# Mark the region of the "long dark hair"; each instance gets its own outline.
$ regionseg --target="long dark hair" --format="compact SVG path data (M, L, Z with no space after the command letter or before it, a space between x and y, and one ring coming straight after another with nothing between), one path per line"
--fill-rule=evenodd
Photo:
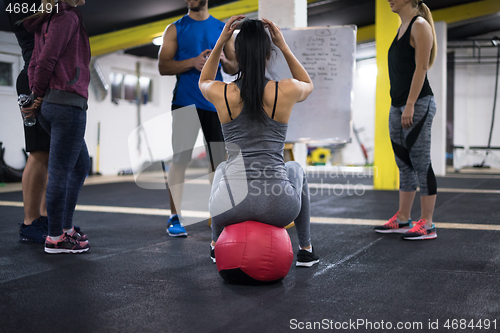
M267 116L263 108L263 97L265 85L265 76L267 60L271 57L271 41L269 35L266 33L263 22L259 20L244 20L241 24L241 29L235 40L235 51L238 62L238 75L236 82L240 81L240 95L247 111L254 119L263 121Z

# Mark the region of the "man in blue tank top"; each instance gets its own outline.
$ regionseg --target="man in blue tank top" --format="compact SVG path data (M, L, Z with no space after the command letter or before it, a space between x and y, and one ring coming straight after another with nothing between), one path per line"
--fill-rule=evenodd
M211 51L215 45L225 24L210 15L208 11L208 0L186 0L188 8L188 14L167 27L164 33L162 46L159 52L159 70L161 75L176 75L177 81L172 102L173 129L172 134L172 140L174 155L172 164L169 170L168 179L170 194L170 205L172 214L167 224L167 233L171 236L188 236L180 220L180 204L182 196L186 168L191 159L192 151L201 125L202 130L206 144L207 155L210 159L210 171L212 176L219 163L225 160L225 152L221 127L215 107L203 97L198 86L199 78L204 65ZM222 81L220 70L221 65L226 73L233 74L238 70L234 49L234 38L225 45L216 79ZM190 112L185 108L195 105L199 120L193 119L192 115L197 113ZM215 142L221 143L211 146L209 145Z

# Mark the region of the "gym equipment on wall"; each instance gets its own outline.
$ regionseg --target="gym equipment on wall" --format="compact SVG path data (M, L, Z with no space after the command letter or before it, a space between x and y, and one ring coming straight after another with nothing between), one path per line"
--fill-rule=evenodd
M6 183L21 182L24 169L24 166L22 169L18 169L11 167L5 163L4 159L5 151L5 147L4 149L1 141L0 144L0 183ZM23 148L23 152L25 156L25 160L27 161L28 156L25 150Z

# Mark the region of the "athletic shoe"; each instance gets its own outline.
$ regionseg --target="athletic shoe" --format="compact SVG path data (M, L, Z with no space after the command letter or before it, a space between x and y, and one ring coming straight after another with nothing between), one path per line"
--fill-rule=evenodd
M315 255L314 248L312 248L312 252L306 251L308 250L299 249L298 253L297 254L296 266L301 267L310 267L314 265L315 264L319 263L319 256Z
M88 239L86 235L81 231L80 227L76 226L73 226L75 232L79 234L80 238L79 239L77 235L74 235L75 237L72 236L74 239L82 241L87 241ZM45 230L47 235L48 233L48 217L46 216L41 216L40 218L43 222L44 223L43 227Z
M90 249L90 245L88 241L79 241L74 239L65 232L62 239L58 241L54 241L47 237L45 243L45 252L54 254L61 253L80 253L88 251Z
M407 222L404 222L398 219L399 210L389 221L384 224L385 225L375 227L374 230L379 233L404 233L411 229L412 227L412 222L410 218Z
M48 217L46 216L40 216L39 218L42 222L41 227L42 225L42 227L45 231L48 236Z
M80 228L79 227L77 232L77 227L73 226L73 231L70 233L68 233L68 237L69 236L78 241L88 241L88 238L83 232L82 233Z
M167 228L166 230L169 235L175 237L186 237L187 235L186 229L183 226L179 219L178 215L175 215L169 219L167 223Z
M407 240L418 240L433 239L437 238L436 228L435 227L433 223L431 228L426 225L426 220L424 219L420 219L415 225L415 226L408 231L402 235L402 239Z
M19 240L22 242L31 243L29 242L40 243L44 243L48 233L44 227L44 222L40 219L42 218L38 218L33 221L31 225L25 225L24 223L20 223L19 228Z
M213 248L211 244L210 246L211 250L210 253L211 261L212 259L213 263L216 263L216 261L214 247Z

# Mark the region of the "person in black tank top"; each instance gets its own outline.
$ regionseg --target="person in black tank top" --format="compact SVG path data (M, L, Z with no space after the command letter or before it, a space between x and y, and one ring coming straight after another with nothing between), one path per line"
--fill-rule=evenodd
M389 118L389 131L396 162L400 173L399 210L388 222L381 226L375 227L375 231L381 233L401 233L403 239L412 240L434 239L438 236L432 220L436 198L437 188L436 179L430 161L431 127L436 108L432 90L427 79L427 71L432 65L435 58L437 47L433 20L429 9L421 0L389 0L392 11L400 16L402 23L388 53L389 74L390 82L391 108ZM421 209L421 215L417 223L412 223L410 214L416 193L417 185L420 189Z
M419 16L415 16L410 22L408 27L402 37L396 36L389 50L389 54L388 58L389 64L389 71L391 86L390 93L392 101L392 105L396 107L406 106L409 95L412 81L416 69L415 54L415 49L411 44L411 34L412 26ZM433 93L426 76L421 90L418 99L434 94Z
M215 81L216 67L224 44L232 35L236 27L236 21L242 20L245 16L235 16L228 21L200 76L199 86L204 96L215 105L222 127L228 155L228 161L220 164L215 173L209 204L209 208L212 218L212 248L225 226L250 220L282 227L295 222L299 243L296 266L310 267L319 262L319 258L315 253L311 244L310 233L309 192L305 172L297 162L284 162L283 151L289 119L294 104L307 98L314 86L308 74L286 44L279 28L268 20L244 20L241 24L241 29L235 41L235 50L239 65L238 77L235 82L228 84ZM287 62L294 79L282 80L278 82L268 80L265 76L267 62L271 55L271 39L283 54ZM264 30L267 26L272 39Z
M50 146L50 137L37 120L34 126L23 126L25 138L25 151L30 153L22 177L23 184L22 188L23 192L24 222L19 225L19 240L22 242L29 242L44 243L48 232L47 217L47 213L44 196L46 191L47 169ZM12 11L6 11L8 6L12 7L17 2L13 0L4 1L5 8L0 7L4 9L22 52L22 56L24 61L24 66L17 78L16 87L18 96L22 94L30 95L31 92L28 75L28 69L33 51L34 45L34 34L27 31L22 24L16 23L30 16L32 12L25 13ZM41 0L28 0L23 2L28 4L30 9L34 4L36 8L40 8Z

